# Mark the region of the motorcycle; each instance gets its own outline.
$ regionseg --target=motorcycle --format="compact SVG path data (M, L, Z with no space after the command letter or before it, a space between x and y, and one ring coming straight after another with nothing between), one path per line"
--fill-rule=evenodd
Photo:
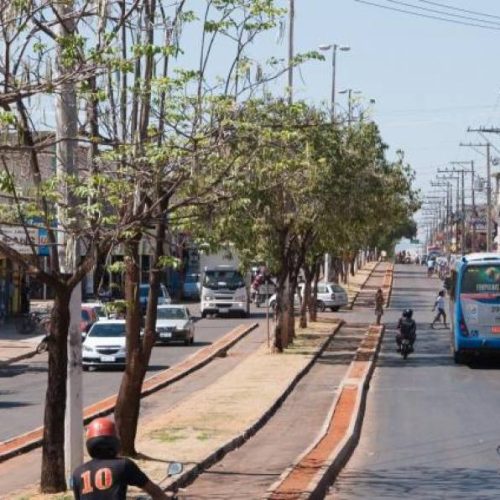
M413 350L412 345L411 347L410 339L404 337L401 341L401 353L402 357L406 360L408 356Z

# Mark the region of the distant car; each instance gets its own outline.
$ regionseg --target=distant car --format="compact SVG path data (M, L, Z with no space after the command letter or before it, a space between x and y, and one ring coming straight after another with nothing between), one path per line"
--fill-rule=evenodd
M148 284L141 284L139 288L139 297L141 310L144 315L146 311L149 293L150 285ZM164 284L160 284L158 300L158 305L170 304L172 302L168 292Z
M200 283L200 274L196 273L190 273L186 274L183 285L183 298L188 299L198 300L200 297L201 284Z
M88 333L84 335L84 339L82 345L82 365L84 370L88 370L91 367L118 366L125 366L126 358L126 324L124 319L116 319L114 320L104 320L98 321L92 325Z
M317 305L317 309L321 312L325 311L328 308L333 311L337 311L348 304L348 296L345 290L341 286L336 283L318 283ZM276 306L276 294L275 294L269 298L269 305L273 310ZM295 307L299 307L299 298L297 294L295 294ZM304 289L304 284L299 285L302 293Z
M104 304L100 302L84 302L86 303L82 303L82 307L90 308L94 311L96 315L98 320L107 319L108 317Z
M167 343L175 341L183 341L185 345L194 344L195 328L194 322L187 307L183 305L163 305L158 307L156 327L157 337L157 341L161 343Z

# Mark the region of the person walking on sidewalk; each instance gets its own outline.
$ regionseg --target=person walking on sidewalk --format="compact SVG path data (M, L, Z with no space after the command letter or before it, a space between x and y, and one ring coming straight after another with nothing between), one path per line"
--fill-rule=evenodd
M431 328L434 328L435 323L439 321L443 317L443 322L445 329L447 326L446 320L445 303L445 297L444 299L445 291L440 291L436 300L434 306L432 310L433 312L437 309L438 312L431 324Z
M153 499L163 500L169 498L161 488L150 480L132 460L118 456L120 441L117 435L114 422L107 418L97 418L91 422L87 429L86 436L86 444L88 452L92 459L75 469L72 476L72 486L75 499L80 500L126 500L127 486L132 485L140 488L150 495Z
M380 326L381 318L384 312L383 308L384 306L385 300L382 289L380 288L376 291L375 298L375 306L376 324Z

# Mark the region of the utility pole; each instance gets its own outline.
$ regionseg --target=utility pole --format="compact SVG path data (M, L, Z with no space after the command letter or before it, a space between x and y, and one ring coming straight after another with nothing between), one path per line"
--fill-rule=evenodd
M485 143L472 144L470 143L466 144L460 143L460 146L475 147L486 147L486 160L487 182L487 212L486 216L487 227L486 250L487 252L491 252L492 246L492 232L493 228L492 219L492 203L491 180L491 145L489 141ZM500 133L500 129L469 129L467 130L470 132L493 133Z
M456 176L450 175L450 172L446 169L438 169L438 172L442 173L447 175L436 176L437 179L442 180L453 180L457 182L456 189L456 202L455 213L456 215L453 222L456 224L455 235L455 252L457 251L459 243L459 228L457 219L460 209L460 177Z
M453 167L453 172L459 173L461 174L462 192L462 254L466 254L466 245L465 230L466 226L465 211L465 174L472 174L472 183L471 187L472 195L472 214L476 213L475 212L474 187L474 161L455 161L450 163L453 165L470 165L471 169L469 170L464 168L460 169ZM474 251L474 236L471 240L471 250ZM473 230L473 235L475 232Z
M78 263L79 254L78 241L68 239L62 226L67 218L67 213L76 202L67 192L67 176L77 175L75 148L78 124L78 109L74 82L67 82L60 85L60 91L56 93L56 171L65 206L58 208L58 246L62 273L73 274ZM65 460L66 476L70 477L73 470L83 462L83 422L81 344L80 322L81 318L81 286L79 283L72 291L69 307L70 319L68 338L68 354L65 429ZM75 28L73 0L65 2L55 2L59 20L56 28L58 36L63 39L74 33ZM57 72L63 76L69 68L62 62L60 52L57 59Z
M289 66L288 71L288 95L289 105L293 104L294 80L294 36L295 14L295 0L289 0L289 47L288 62Z

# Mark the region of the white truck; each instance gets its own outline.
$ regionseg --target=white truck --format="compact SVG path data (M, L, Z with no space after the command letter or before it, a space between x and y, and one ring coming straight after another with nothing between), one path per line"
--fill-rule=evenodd
M250 312L250 303L249 284L245 278L245 275L239 270L239 260L236 256L232 255L227 252L222 252L215 254L200 254L201 292L201 298L200 307L201 315L204 319L208 315L233 314L237 314L243 317L248 317Z

